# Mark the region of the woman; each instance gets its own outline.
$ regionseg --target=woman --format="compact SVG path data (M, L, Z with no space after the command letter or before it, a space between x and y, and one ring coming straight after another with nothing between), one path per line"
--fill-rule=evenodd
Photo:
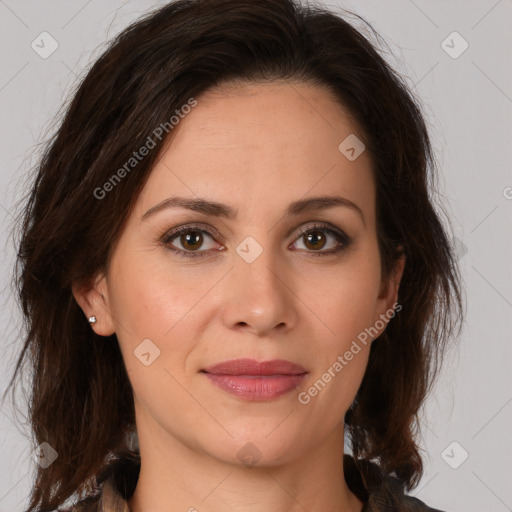
M460 276L448 236L432 201L435 167L427 129L416 100L367 39L338 14L285 0L180 0L152 12L119 34L82 81L41 161L22 220L16 283L29 330L11 384L28 358L33 366L31 420L40 458L28 512L46 510L101 511L292 511L436 511L407 493L420 482L423 466L416 438L419 410L432 386L445 350L462 316Z

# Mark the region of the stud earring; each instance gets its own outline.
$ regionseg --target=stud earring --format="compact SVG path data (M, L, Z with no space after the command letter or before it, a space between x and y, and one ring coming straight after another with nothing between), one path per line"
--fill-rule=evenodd
M88 320L90 322L88 323L95 324L97 320L95 316L90 316Z

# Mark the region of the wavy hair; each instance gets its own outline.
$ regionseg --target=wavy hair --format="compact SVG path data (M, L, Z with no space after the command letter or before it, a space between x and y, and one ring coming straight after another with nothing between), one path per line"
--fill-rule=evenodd
M399 256L405 252L406 262L397 298L402 308L370 350L368 368L345 421L354 459L376 460L384 473L397 475L409 490L417 485L424 471L418 441L419 411L431 389L450 341L455 339L457 323L462 319L462 288L455 250L442 219L449 221L441 207L435 207L437 167L421 105L404 80L386 61L369 35L380 37L367 21L350 11L338 12L289 0L178 0L145 14L112 39L71 94L55 133L46 141L17 222L17 258L13 281L24 320L24 339L9 386L13 387L28 365L30 372L29 420L35 444L48 443L59 456L46 470L38 466L27 512L53 510L75 494L86 495L93 480L129 453L137 466L137 453L129 448L126 437L135 425L133 394L115 334L108 340L95 334L73 296L72 284L89 285L100 272L106 272L113 249L133 206L156 161L166 137L109 191L108 200L100 200L97 192L162 123L166 123L189 99L223 83L243 84L279 80L299 81L327 88L356 121L371 159L376 188L377 237L384 277L390 275ZM346 19L352 15L364 23L359 30Z

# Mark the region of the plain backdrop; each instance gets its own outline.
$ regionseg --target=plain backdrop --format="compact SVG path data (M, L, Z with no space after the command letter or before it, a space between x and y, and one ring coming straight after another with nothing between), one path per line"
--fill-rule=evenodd
M403 75L422 102L441 170L440 198L449 213L466 289L467 313L458 351L448 356L440 380L427 405L422 434L426 471L421 483L412 493L433 507L452 512L503 512L512 510L512 342L512 269L511 265L512 217L512 58L512 0L384 0L332 1L323 5L351 9L370 22L390 47L384 50L390 63ZM38 157L36 145L42 142L57 110L87 66L101 54L104 44L143 12L165 3L146 1L91 0L55 1L0 0L0 152L0 231L5 253L0 263L2 286L0 365L0 392L6 388L20 344L21 319L10 284L15 251L10 235L16 200L26 191L23 181ZM27 502L35 463L26 425L16 421L8 401L0 412L0 512L19 512ZM45 59L30 46L44 32L49 33L59 47Z

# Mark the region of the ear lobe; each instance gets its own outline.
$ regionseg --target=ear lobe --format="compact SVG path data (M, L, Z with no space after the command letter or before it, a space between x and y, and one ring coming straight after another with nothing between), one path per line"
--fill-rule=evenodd
M109 336L115 333L115 329L110 311L110 307L108 299L108 290L105 276L100 276L92 286L79 286L75 284L72 285L72 292L76 301L84 313L87 319L92 316L96 316L96 322L90 326L98 334L104 336Z

